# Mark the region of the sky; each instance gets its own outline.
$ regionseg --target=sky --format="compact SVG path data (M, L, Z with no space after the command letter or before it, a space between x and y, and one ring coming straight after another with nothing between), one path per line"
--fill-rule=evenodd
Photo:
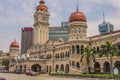
M105 15L105 21L108 22L109 22L114 25L114 30L116 30L120 29L120 0L44 0L46 5L47 5L49 13L50 13L50 26L54 27L59 26L61 26L61 22L64 21L69 21L69 18L72 12L76 11L76 5L78 5L79 11L84 13L86 15L87 19L87 23L88 27L87 32L87 36L91 36L99 34L98 29L98 25L103 22L103 11ZM21 28L24 27L32 27L33 25L33 16L36 9L36 6L38 6L40 0L0 0L0 50L2 50L4 52L9 52L9 47L11 43L12 42L16 39L17 43L18 41L20 45L21 43Z

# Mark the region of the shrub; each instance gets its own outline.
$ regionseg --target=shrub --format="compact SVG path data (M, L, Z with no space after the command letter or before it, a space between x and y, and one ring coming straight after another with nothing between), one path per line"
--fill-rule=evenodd
M116 78L116 77L119 78L120 76L120 74L118 75L105 74L101 73L103 74L84 74L86 73L82 74L72 74L60 73L51 73L51 75L56 76L65 76L78 77L85 77L98 78L108 78L106 79L110 78L109 79L113 77Z

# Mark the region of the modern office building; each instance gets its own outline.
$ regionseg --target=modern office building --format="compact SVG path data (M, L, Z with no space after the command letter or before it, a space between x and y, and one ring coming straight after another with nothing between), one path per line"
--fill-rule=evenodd
M110 32L112 32L114 30L114 26L109 22L105 22L104 13L103 14L103 23L99 24L98 28L99 26L99 30L100 34L104 34Z
M31 27L24 27L23 29L22 27L22 32L21 45L21 53L26 53L27 49L31 47L32 46L33 38L32 40L33 36L33 28ZM68 39L68 27L49 27L49 39L54 40L62 39L63 41L67 41Z
M49 39L54 40L60 39L60 38L64 40L65 41L69 40L68 39L68 35L69 37L68 32L68 28L66 27L49 27Z
M28 49L32 46L33 42L33 28L31 27L24 27L23 29L22 27L22 31L21 44L21 54L22 54L26 53L27 49Z
M68 29L68 22L63 21L61 24L62 27L67 27Z
M99 25L99 30L100 34L104 34L110 32L112 32L114 30L114 26L109 22L105 22Z

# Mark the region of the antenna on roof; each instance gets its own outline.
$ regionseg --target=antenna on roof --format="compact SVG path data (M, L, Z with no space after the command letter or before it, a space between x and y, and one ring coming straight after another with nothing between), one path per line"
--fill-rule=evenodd
M105 23L105 16L103 11L103 23Z
M76 6L76 12L78 12L78 3Z

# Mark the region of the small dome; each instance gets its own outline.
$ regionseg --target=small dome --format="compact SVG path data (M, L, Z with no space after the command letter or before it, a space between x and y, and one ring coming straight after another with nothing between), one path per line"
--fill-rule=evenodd
M36 10L39 11L39 10L42 11L46 11L47 13L48 9L47 6L46 6L44 1L42 0L41 0L39 5L37 6Z
M78 6L76 9L76 12L73 12L70 17L69 20L69 22L79 21L83 21L86 22L86 20L87 22L86 17L83 12L79 12L78 10Z
M18 47L19 49L19 45L18 42L15 41L11 43L10 47Z

